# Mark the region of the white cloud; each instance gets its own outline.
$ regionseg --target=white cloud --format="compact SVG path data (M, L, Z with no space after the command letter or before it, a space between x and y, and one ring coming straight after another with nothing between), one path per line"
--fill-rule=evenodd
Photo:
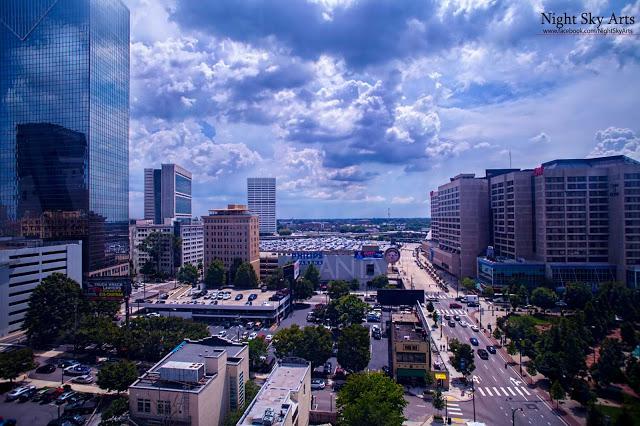
M546 143L550 141L550 139L548 135L546 133L542 132L529 139L531 142L536 143Z
M392 204L405 204L414 203L416 199L412 196L402 197L404 196L396 196L392 198Z
M590 154L591 157L599 156L620 155L626 155L640 160L640 138L633 130L626 128L620 128L610 127L606 129L598 131L595 136L596 145Z

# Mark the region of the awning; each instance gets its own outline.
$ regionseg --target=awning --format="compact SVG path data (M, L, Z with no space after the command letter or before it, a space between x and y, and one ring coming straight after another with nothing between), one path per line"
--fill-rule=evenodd
M445 380L447 379L447 375L443 373L435 373L435 379L438 380Z
M426 370L422 369L416 369L398 368L397 371L397 377L415 377L424 378L426 374Z

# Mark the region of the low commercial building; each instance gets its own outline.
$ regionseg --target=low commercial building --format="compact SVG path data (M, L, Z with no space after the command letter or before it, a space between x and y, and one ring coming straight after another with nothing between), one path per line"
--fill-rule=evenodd
M40 284L43 279L54 273L59 273L63 274L79 283L82 283L82 243L47 244L39 240L22 240L6 239L0 241L0 337L20 330L29 304L29 299L33 290Z
M513 284L522 284L528 287L533 288L544 285L545 281L546 268L544 262L529 261L504 258L496 258L480 257L477 259L478 275L478 282L484 287L498 288L507 287Z
M247 345L233 343L227 340L212 336L198 341L185 340L129 387L129 403L130 415L135 423L142 426L163 424L199 426L219 426L229 412L243 406L245 401L245 385L249 377L249 351Z
M288 358L282 360L273 370L256 396L238 422L237 426L261 425L280 426L307 426L309 422L309 414L311 407L311 366L306 360L293 358Z
M193 220L188 220L184 221L174 221L174 234L180 241L178 257L180 266L184 266L186 264L190 264L196 266L204 263L204 230L202 222Z
M391 355L391 370L396 381L406 383L424 383L426 374L431 374L431 361L430 344L427 331L423 326L423 324L415 313L396 313L392 314L392 323L389 342Z
M176 269L175 248L173 242L174 232L174 228L172 224L162 225L154 224L149 220L138 220L130 226L131 252L130 250L135 274L141 274L142 267L150 260L149 254L145 251L139 248L148 236L157 232L160 236L160 260L159 265L160 272L169 275L173 275Z
M266 281L276 270L279 266L278 257L278 253L268 252L260 252L260 276L263 281Z

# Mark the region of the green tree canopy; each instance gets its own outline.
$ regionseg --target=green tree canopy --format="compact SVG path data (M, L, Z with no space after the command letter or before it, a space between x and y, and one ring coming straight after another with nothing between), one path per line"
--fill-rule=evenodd
M315 265L311 264L309 264L306 268L304 273L303 276L304 278L312 283L314 290L315 290L319 289L320 283L320 273L318 269Z
M638 344L638 340L636 331L634 326L630 321L626 321L621 324L620 329L622 340L629 348L633 349Z
M248 341L249 352L250 368L254 371L258 369L262 363L260 358L266 356L268 347L268 344L263 337L258 337Z
M593 376L599 384L605 386L611 383L622 381L622 373L621 368L623 367L625 359L622 346L618 340L607 338L603 342L599 352L599 358Z
M454 351L454 356L452 362L453 365L456 370L464 375L465 377L469 375L475 370L474 355L473 351L470 345L463 343Z
M559 381L555 381L552 385L550 389L550 395L551 399L556 401L556 407L557 409L559 405L559 401L565 398L566 397L566 393Z
M370 339L369 330L363 326L354 324L343 329L338 340L338 348L337 361L344 369L350 372L358 372L364 370L368 365L371 357L370 350Z
M350 291L348 282L341 280L335 280L329 282L328 287L328 294L331 299L338 299L349 294L349 290Z
M214 259L208 266L206 271L205 278L205 283L206 287L210 289L215 288L219 288L224 285L226 281L225 274L225 270L224 263L219 259Z
M531 296L531 303L536 306L540 307L544 309L548 309L554 307L556 303L558 298L554 291L548 288L542 287L537 287L532 291Z
M586 304L592 299L592 295L591 288L584 284L576 283L569 283L566 288L564 300L569 308L576 309L584 309Z
M389 284L389 280L387 276L385 275L378 275L373 278L370 282L370 287L378 289L381 288L386 288Z
M311 362L313 368L322 365L332 354L332 350L333 342L331 333L328 330L321 326L316 327L312 326L307 326L302 329L295 324L290 327L279 330L274 336L273 343L277 356L281 358L290 356L299 357Z
M182 282L190 284L194 286L198 283L199 273L197 267L189 263L187 263L180 268L177 275L177 279Z
M427 312L433 313L435 309L435 308L432 302L430 300L425 308L429 311Z
M308 280L304 278L299 278L294 284L294 295L296 300L304 300L308 299L312 297L314 293L314 288L312 283Z
M7 379L11 382L21 374L36 367L36 366L32 349L28 348L21 348L17 349L0 352L0 378Z
M432 404L434 408L435 409L439 412L445 408L445 400L441 390L438 389L433 395L432 400Z
M466 289L470 291L475 289L476 287L475 279L474 281L471 277L466 277L462 279L462 286Z
M337 299L333 299L327 307L326 314L333 325L338 326L338 325L347 326L353 324L360 324L365 314L368 307L368 304L359 299L357 296L348 294Z
M238 268L235 274L234 283L234 287L242 289L247 289L256 288L258 285L258 281L256 273L252 265L247 262L242 262Z
M393 380L378 372L368 372L366 373L358 373L350 375L344 387L339 391L337 399L337 406L339 410L339 424L346 426L401 426L404 420L403 413L404 408L407 404L402 386L396 384Z
M24 326L28 340L33 347L40 347L54 342L68 333L73 333L75 324L87 310L88 305L83 297L80 284L60 273L55 273L45 278L34 290L29 300L29 306L25 315Z
M118 394L123 391L127 390L130 385L137 379L138 373L135 365L131 361L122 360L104 365L99 371L97 375L97 383L99 387L108 391L116 391Z

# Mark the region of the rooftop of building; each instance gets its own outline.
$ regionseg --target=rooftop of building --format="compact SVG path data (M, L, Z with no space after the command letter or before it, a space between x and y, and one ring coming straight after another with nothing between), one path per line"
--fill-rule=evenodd
M328 237L285 239L260 240L260 252L276 252L285 253L289 252L322 251L350 251L369 250L375 245L379 251L384 251L393 245L384 241L358 240L350 238L336 236L334 237Z
M218 373L213 374L206 372L203 378L197 382L171 381L164 380L160 378L160 371L163 367L174 368L188 364L200 364L205 362L205 358L210 357L220 357L225 351L227 355L227 363L236 363L240 361L239 355L247 346L240 343L234 343L226 339L215 336L210 337L198 340L192 340L186 339L178 345L167 355L152 367L135 382L130 386L136 388L150 388L180 390L191 392L198 392L206 386Z
M640 162L624 155L617 155L613 156L598 157L582 159L558 159L543 163L542 164L542 168L556 168L589 167L600 167L612 164L621 163L627 164L640 165Z
M424 341L425 336L425 332L416 313L411 312L392 313L392 321L394 341Z
M228 204L227 208L211 209L209 211L209 215L246 215L251 215L248 209L247 205L241 204Z
M12 250L30 248L42 248L72 244L80 244L81 241L72 240L64 241L54 241L44 240L37 238L8 237L0 237L0 250Z
M249 308L247 304L250 295L255 294L255 299L251 301L251 307L256 308L262 307L271 308L278 306L278 300L269 300L277 291L267 291L263 292L260 288L239 290L228 288L219 290L208 290L207 293L194 298L190 291L192 286L182 286L182 288L170 293L167 299L158 299L146 300L144 303L148 308L153 309L154 305L158 307L178 307L175 305L183 305L195 308L206 306L213 308ZM229 292L230 298L226 299L222 298L218 299L217 296L219 292ZM236 301L238 294L242 296Z
M485 263L490 264L506 264L529 265L543 265L546 263L542 261L527 260L523 258L516 258L516 259L499 256L495 257L480 256L479 259Z
M238 423L238 425L248 425L263 424L262 420L269 409L273 411L274 418L271 424L275 426L282 424L287 412L297 403L291 400L291 393L299 390L306 375L310 374L310 364L304 360L298 359L284 359L273 370L256 396L247 409Z

